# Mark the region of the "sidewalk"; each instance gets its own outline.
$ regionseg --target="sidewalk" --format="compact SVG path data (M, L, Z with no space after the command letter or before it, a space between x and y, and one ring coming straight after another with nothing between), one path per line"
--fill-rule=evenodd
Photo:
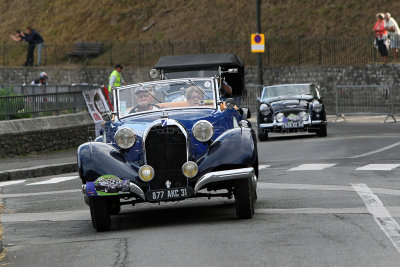
M65 173L78 172L76 161L77 160L76 149L71 149L69 150L55 152L43 153L39 155L32 155L9 158L0 158L0 181L13 180L61 174ZM384 123L386 116L350 116L346 117L346 122L340 117L336 122L336 114L327 116L328 123L380 123ZM256 118L255 116L248 120L250 120L254 126L256 123ZM393 122L393 118L388 118L387 123ZM397 115L396 119L400 124L400 117Z
M8 158L0 158L0 181L4 181L34 177L46 176L73 172L77 172L76 155L76 149L71 149L69 150L45 153L38 155L32 155Z

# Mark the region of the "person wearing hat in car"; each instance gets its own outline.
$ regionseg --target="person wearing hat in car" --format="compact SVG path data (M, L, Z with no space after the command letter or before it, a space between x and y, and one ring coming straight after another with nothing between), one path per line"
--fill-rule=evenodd
M156 98L154 92L153 87L143 88L145 87L139 87L135 89L134 94L135 101L137 105L133 108L132 112L139 112L143 111L156 110L160 107L154 104L153 103Z
M33 80L31 83L31 85L47 85L47 80L48 76L47 76L46 72L41 72L39 76L39 79Z

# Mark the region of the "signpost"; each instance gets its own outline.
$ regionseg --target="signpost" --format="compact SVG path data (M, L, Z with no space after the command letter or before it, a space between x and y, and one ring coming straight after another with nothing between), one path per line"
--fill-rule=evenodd
M265 38L264 34L260 34L256 33L257 34L251 34L251 47L252 53L264 53L265 51Z

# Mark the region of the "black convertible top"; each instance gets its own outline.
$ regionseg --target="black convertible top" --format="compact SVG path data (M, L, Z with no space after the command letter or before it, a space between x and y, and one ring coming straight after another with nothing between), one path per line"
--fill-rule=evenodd
M167 56L161 57L153 68L158 69L172 69L176 70L180 69L201 68L205 68L221 66L228 67L244 67L244 63L242 59L234 54L230 53L226 53L222 54L203 54L187 55Z

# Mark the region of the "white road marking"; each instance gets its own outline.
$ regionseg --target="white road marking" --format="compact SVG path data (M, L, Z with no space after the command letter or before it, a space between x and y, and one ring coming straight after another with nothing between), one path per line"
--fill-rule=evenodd
M396 168L400 166L400 164L369 164L364 166L363 166L356 169L357 170L376 170L389 171Z
M257 190L265 190L269 189L274 190L278 189L283 190L310 190L333 191L348 191L355 192L352 186L329 185L325 185L303 184L294 184L272 183L267 183L258 181L257 186ZM393 189L377 188L371 188L372 191L379 194L393 195L400 196L400 190Z
M25 182L25 180L15 180L17 181L12 181L0 182L0 187L11 185L17 184Z
M370 152L358 155L356 155L348 158L353 158L351 159L358 158L368 156L374 154L379 153L384 151L395 147L400 145L400 142L396 142L398 143L395 143L391 145L375 150L371 151Z
M379 198L374 194L372 192L365 184L352 184L354 189L360 196L364 202L368 210L374 218L376 222L384 232L394 245L398 252L400 252L400 227L398 223L393 219L387 209L383 205Z
M21 222L44 221L68 221L87 220L91 220L89 208L88 210L66 211L51 212L33 213L24 213L2 214L2 222L8 223L9 222Z
M259 170L266 168L268 168L272 166L270 165L259 165Z
M61 194L73 193L80 192L82 195L82 189L71 189L71 190L53 191L42 192L28 193L24 193L6 194L0 194L0 199L15 198L23 197L40 196L44 195Z
M38 185L49 184L53 184L62 182L75 179L79 177L77 176L69 176L67 177L61 177L51 178L51 179L40 182L39 182L28 184L26 185Z
M289 171L296 171L313 170L322 170L326 168L332 167L333 166L337 164L303 164L288 170Z

